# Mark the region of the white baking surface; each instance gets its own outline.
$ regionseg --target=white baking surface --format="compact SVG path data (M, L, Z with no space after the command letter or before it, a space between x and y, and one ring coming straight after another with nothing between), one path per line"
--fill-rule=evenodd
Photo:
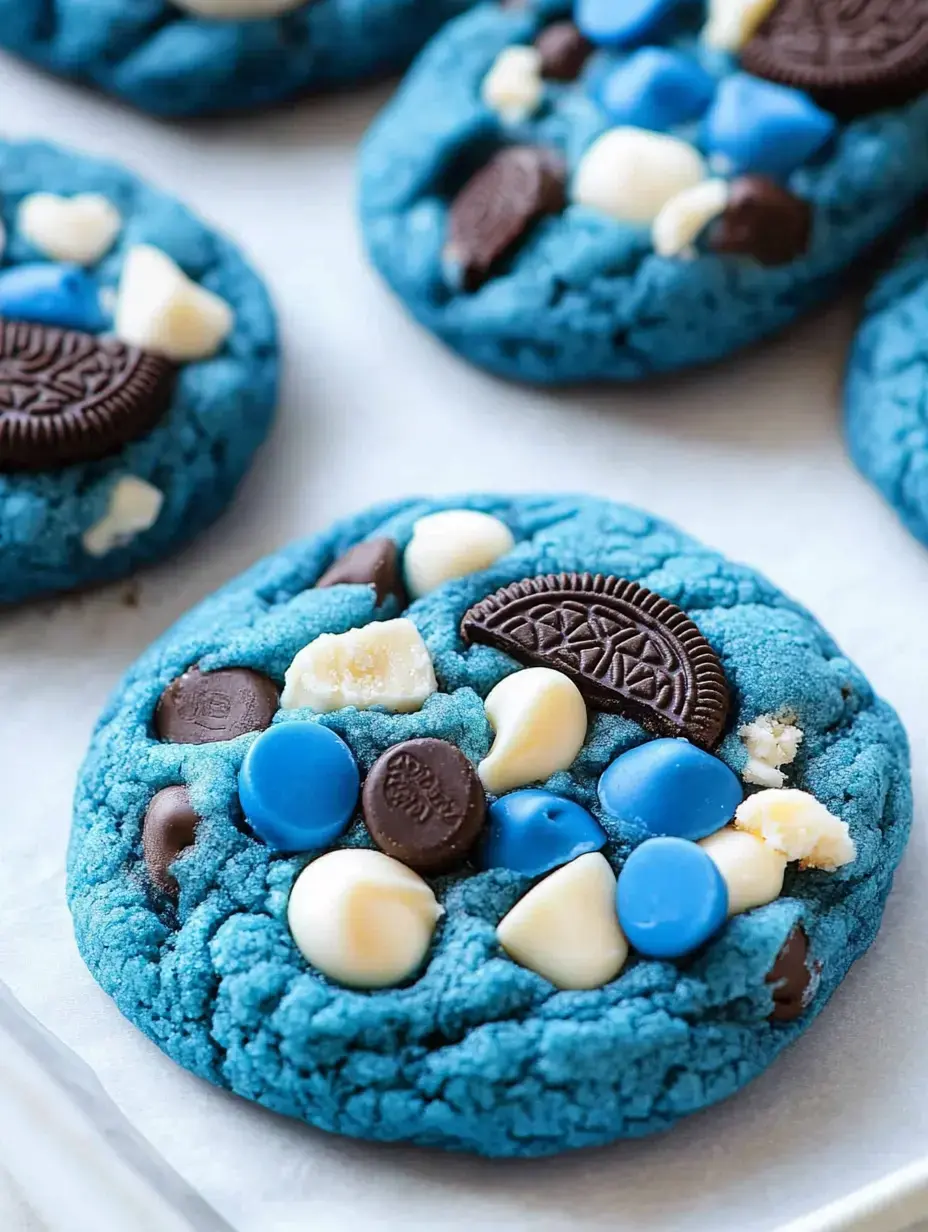
M387 91L309 103L238 123L166 127L2 60L0 114L5 133L50 136L123 161L192 204L239 240L270 282L279 305L288 360L280 421L232 512L185 555L129 584L0 616L0 973L29 1009L91 1064L116 1102L165 1157L242 1231L409 1229L608 1229L612 1232L763 1232L928 1153L928 893L928 848L918 825L877 941L808 1034L749 1090L662 1137L544 1162L498 1163L339 1141L249 1106L183 1073L124 1021L79 963L63 901L63 867L72 786L95 716L125 667L186 608L262 554L370 501L413 491L584 489L649 506L735 557L750 561L807 603L903 715L912 736L918 799L926 800L925 612L928 608L928 554L911 541L843 457L838 418L840 369L853 322L853 299L766 348L708 373L640 389L554 394L508 387L466 367L411 325L364 265L352 207L355 143ZM34 1229L18 1208L1 1226Z

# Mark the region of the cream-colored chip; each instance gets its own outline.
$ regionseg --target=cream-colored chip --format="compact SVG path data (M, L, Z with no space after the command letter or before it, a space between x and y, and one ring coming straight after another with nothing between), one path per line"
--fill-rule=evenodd
M395 859L367 849L339 849L311 861L296 880L288 903L288 924L295 943L308 962L337 983L360 988L390 987L409 978L420 968L428 952L437 921L444 912L430 887L420 876Z
M327 713L350 705L364 710L379 705L394 713L417 712L438 686L429 652L416 626L407 617L371 624L339 634L325 633L316 638L297 654L287 670L281 704L285 709L307 707L318 713Z
M675 196L663 207L655 221L652 230L652 240L655 251L662 256L696 255L692 246L708 224L725 212L730 196L730 188L726 181L719 179L709 179L701 182Z
M792 764L796 757L803 735L802 730L784 717L766 713L738 730L750 757L742 772L743 781L769 788L782 788L786 780L780 766Z
M729 915L734 915L776 900L781 893L787 861L785 855L756 835L729 826L702 840L700 844L719 869L728 889Z
M241 20L265 18L289 11L306 5L311 0L172 0L176 7L196 15L221 20Z
M474 510L446 510L423 517L415 523L411 540L404 554L405 579L410 594L417 598L434 590L446 582L487 568L513 548L514 538L507 525L498 518Z
M181 362L208 358L217 352L233 328L234 317L230 306L217 295L191 280L169 256L153 246L142 244L130 249L124 263L116 307L115 333L124 341Z
M491 690L485 701L486 714L496 734L490 753L479 765L478 774L485 788L497 794L546 779L557 771L569 768L582 747L587 731L587 712L584 700L577 686L565 675L550 668L527 668L506 678Z
M542 66L542 55L536 48L525 46L510 46L501 51L483 82L481 92L483 100L490 108L507 121L518 122L527 118L536 111L542 100L544 89L541 70Z
M82 538L82 544L86 553L94 557L103 557L119 547L125 546L138 534L148 530L156 523L164 504L164 494L156 487L144 480L134 476L125 476L118 480L111 490L107 511L103 518L85 532Z
M708 172L704 160L693 146L674 137L632 127L616 127L602 134L586 151L577 169L572 186L573 202L599 210L620 222L652 224L666 205L675 197L705 179Z
M17 212L17 230L40 252L55 260L89 266L97 263L111 248L122 227L122 215L109 199L100 194L81 194L68 198L48 193L35 193L23 199Z
M788 861L799 861L806 867L813 867L831 871L854 860L857 853L847 823L831 814L824 805L809 793L795 789L768 789L747 797L736 811L734 824L738 828L756 835L784 854Z
M619 924L616 905L616 877L604 855L590 852L553 872L526 894L501 921L497 929L497 938L505 950L517 963L534 971L561 989L592 989L608 983L620 973L628 954L628 944Z
M704 28L703 37L706 44L714 49L734 53L739 52L753 36L760 25L773 10L778 0L710 0L708 21Z

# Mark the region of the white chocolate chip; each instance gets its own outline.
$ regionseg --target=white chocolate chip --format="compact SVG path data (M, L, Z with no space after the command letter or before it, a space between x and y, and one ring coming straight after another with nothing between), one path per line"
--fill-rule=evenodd
M544 89L542 77L542 55L536 48L525 46L510 46L501 51L483 82L481 93L484 102L506 121L519 122L529 117L536 111L542 100Z
M485 702L486 714L496 734L491 751L478 767L478 775L487 791L500 794L531 783L543 781L557 771L569 768L582 747L587 731L587 709L579 689L568 677L552 669L539 667L522 670L506 678L492 689Z
M164 495L158 488L135 476L125 476L117 481L110 493L107 512L101 520L85 532L82 538L82 544L86 553L94 557L103 557L117 548L125 546L138 534L148 530L156 523L164 503Z
M747 797L738 808L735 815L735 826L756 835L784 854L788 861L800 861L803 866L831 871L854 860L857 852L846 823L832 814L809 793L795 789L768 789Z
M604 856L598 852L583 855L549 875L525 895L502 920L497 929L497 939L514 961L542 976L560 989L592 989L607 983L618 975L628 956L628 945L618 921L616 903L616 877Z
M176 7L196 15L221 20L232 20L255 19L269 17L292 10L307 4L309 0L172 0Z
M323 633L297 654L287 670L281 704L284 709L307 707L318 713L327 713L350 705L364 710L379 705L394 713L417 712L438 686L429 652L416 626L405 617L371 624L339 634Z
M363 849L338 849L310 862L295 881L288 903L288 923L294 941L306 960L329 978L341 984L361 988L386 988L406 980L418 970L427 955L437 921L444 912L428 884L417 874L398 861L379 852Z
M693 246L698 237L708 224L725 212L730 196L730 188L726 180L710 179L701 182L675 196L663 207L655 221L652 230L652 240L655 251L662 256L694 255Z
M670 200L707 178L706 164L694 147L674 137L631 127L616 127L602 134L584 154L573 180L572 197L576 203L599 210L619 221L651 225Z
M434 590L446 582L487 568L513 548L515 539L506 524L496 517L472 510L447 510L423 517L414 524L412 538L404 554L405 579L410 594L416 599Z
M17 213L17 229L36 249L52 259L87 266L94 265L109 251L122 227L122 216L109 199L99 194L81 194L68 198L48 193L35 193L23 199Z
M780 766L792 764L796 757L803 735L802 730L785 718L767 714L740 728L739 733L749 755L749 759L742 773L742 777L746 782L769 788L782 788L786 782Z
M233 328L234 317L230 306L217 295L194 282L164 252L145 244L131 248L125 259L118 294L115 324L116 335L124 341L181 362L208 358L217 352Z
M710 0L708 20L703 32L703 38L706 44L713 49L734 53L739 52L753 36L761 24L773 10L778 0Z
M757 836L729 826L702 840L700 844L719 869L727 886L729 901L729 915L737 914L773 901L781 894L787 861L785 855Z

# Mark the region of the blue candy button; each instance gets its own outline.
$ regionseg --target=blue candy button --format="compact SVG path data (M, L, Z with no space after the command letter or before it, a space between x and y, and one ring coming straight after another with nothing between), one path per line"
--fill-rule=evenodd
M536 876L568 863L583 854L598 851L606 844L607 836L593 816L579 804L543 790L531 789L514 792L496 801L489 809L486 836L479 854L484 868L505 868L530 876Z
M669 835L694 840L710 835L730 821L743 798L742 786L736 775L719 759L682 739L659 739L647 743L619 756L601 775L598 787L601 804L608 815L654 835Z
M680 0L574 0L574 20L581 33L591 41L603 46L616 47L631 45L649 36L664 18L680 5Z
M725 923L728 910L728 897L726 885L715 863L699 846L678 838L655 838L647 841L631 853L619 875L616 896L620 924L631 946L644 956L663 959L683 956L703 944Z
M343 833L351 819L357 803L360 786L359 770L350 749L336 733L316 723L294 721L273 726L261 734L249 750L239 774L239 796L245 815L256 835L275 850L290 852L317 849L328 845Z
M98 285L94 279L76 266L60 264L32 263L11 267L0 272L0 315L29 322L96 333L104 329L107 323L100 306Z
M667 130L696 119L703 115L715 96L716 82L693 58L659 48L646 48L632 55L604 78L599 87L599 101L613 122L658 131Z
M720 83L713 105L706 117L704 141L709 156L721 156L725 161L724 172L736 174L752 172L783 179L823 148L836 131L837 121L833 116L822 110L803 92L744 74L735 74Z

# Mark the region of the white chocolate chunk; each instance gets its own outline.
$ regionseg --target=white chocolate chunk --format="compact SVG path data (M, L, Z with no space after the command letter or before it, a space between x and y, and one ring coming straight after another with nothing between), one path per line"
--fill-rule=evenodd
M68 198L48 193L35 193L22 200L17 213L17 229L36 249L52 259L87 266L95 265L111 248L122 227L122 218L119 211L108 198L99 194L81 194Z
M297 654L287 671L281 705L285 709L307 707L318 713L326 713L349 706L366 709L379 705L395 713L417 712L438 686L429 652L416 626L407 617L371 624L339 634L323 633Z
M599 210L620 222L652 224L669 201L706 178L707 170L704 160L694 147L674 137L632 127L616 127L602 134L586 151L577 169L572 186L572 197L575 203Z
M832 871L856 859L856 851L847 823L834 816L812 794L796 789L768 789L747 797L736 811L734 824L738 828L756 835L784 854L788 861L800 861L803 866Z
M398 861L379 852L363 849L339 849L313 860L298 877L292 889L288 905L288 923L294 941L306 960L329 978L341 984L361 988L386 988L406 980L418 970L427 955L437 921L444 912L428 884L417 874Z
M662 256L692 255L695 241L708 224L725 212L730 196L730 188L726 181L719 179L709 179L701 182L676 195L663 207L655 221L652 230L652 240L655 251Z
M505 120L516 122L526 119L536 111L542 100L544 89L542 77L542 55L536 48L524 46L510 46L501 51L483 82L481 92L483 100L488 106Z
M221 20L232 20L255 19L272 16L298 8L306 4L309 0L172 0L176 7L196 15Z
M708 20L703 32L703 39L708 46L717 50L734 53L739 52L753 36L761 24L773 10L778 0L710 0Z
M416 599L434 590L446 582L487 568L513 548L515 541L509 528L497 517L471 510L447 510L422 517L414 524L412 538L404 554L405 579L410 594Z
M103 557L115 549L126 545L138 534L148 530L156 523L164 503L164 495L158 488L135 476L125 476L117 481L110 492L108 508L104 517L85 532L82 538L82 545L87 554L94 557Z
M782 890L787 861L785 855L757 836L728 826L703 840L699 843L717 866L727 886L729 901L729 915L734 915L771 902L778 898Z
M768 788L782 788L786 782L780 766L792 764L796 757L803 735L803 731L785 718L767 714L740 728L739 733L750 757L741 775L744 781Z
M497 926L497 939L514 961L542 976L560 989L592 989L607 983L619 974L628 956L628 944L619 924L616 905L616 877L604 856L599 852L585 854L549 875L520 900Z
M568 769L584 744L587 727L587 709L579 689L568 677L551 668L526 668L506 678L493 688L485 700L486 714L496 734L490 753L478 766L479 777L488 791L498 794L535 782L543 781L557 771Z
M191 280L170 257L155 247L143 244L131 248L125 259L118 294L114 331L123 341L166 356L178 362L206 359L217 352L233 328L234 316L230 306L217 295Z

